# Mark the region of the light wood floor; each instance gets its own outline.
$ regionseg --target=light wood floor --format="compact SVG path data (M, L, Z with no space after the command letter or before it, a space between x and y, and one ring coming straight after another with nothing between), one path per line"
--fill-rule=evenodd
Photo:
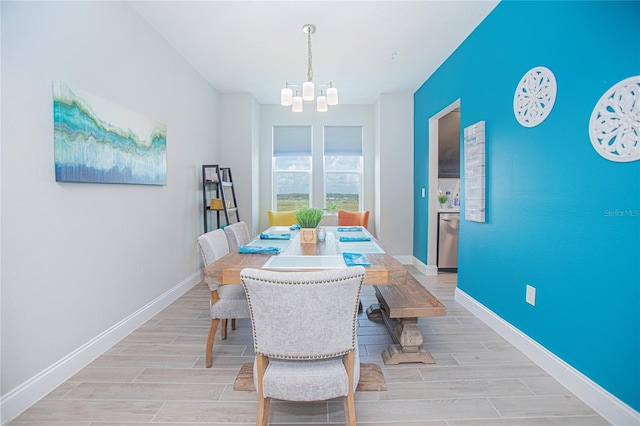
M361 360L381 365L389 388L382 392L359 392L355 395L358 425L382 425L459 426L466 425L579 426L607 425L606 421L497 334L453 300L457 274L442 274L437 277L426 277L410 267L410 272L447 306L447 317L420 319L419 326L425 337L425 345L437 361L435 365L409 364L385 367L379 353L392 342L383 324L370 321L361 313L358 330ZM201 283L10 423L14 425L170 425L254 425L257 408L255 392L234 392L233 383L241 365L254 360L249 319L239 320L237 330L230 331L227 341L216 339L212 369L204 369L204 349L210 321L208 310L208 288ZM276 401L272 403L271 424L320 425L344 424L344 415L341 401L332 400L318 403L291 403ZM363 294L364 305L375 303L373 288L365 287Z

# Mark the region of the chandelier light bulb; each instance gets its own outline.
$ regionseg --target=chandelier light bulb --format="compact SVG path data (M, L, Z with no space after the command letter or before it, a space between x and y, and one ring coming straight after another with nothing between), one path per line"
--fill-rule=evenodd
M304 82L302 86L302 99L306 101L310 101L314 100L315 94L315 86L313 82L309 81L308 82Z
M282 89L281 90L281 105L284 106L291 106L293 102L293 92L291 88L286 87Z
M333 87L329 87L326 92L327 94L327 104L333 106L338 104L338 93L337 88Z
M317 97L317 112L328 112L327 97L321 94L321 95Z
M293 90L292 90L287 87L286 87L280 91L280 105L285 106L290 106L293 102Z
M295 96L292 100L292 111L295 112L302 112L303 110L303 98L299 96Z

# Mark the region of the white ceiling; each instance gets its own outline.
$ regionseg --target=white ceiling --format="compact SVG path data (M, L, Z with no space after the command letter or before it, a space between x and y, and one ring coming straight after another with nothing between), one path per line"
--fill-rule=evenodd
M301 27L308 23L315 24L318 31L311 37L314 79L316 85L331 82L339 89L340 104L373 104L380 93L414 93L491 11L499 0L445 1L236 1L130 1L131 6L156 30L207 80L221 93L251 92L260 104L278 104L280 91L286 82L300 84L307 79L307 41Z

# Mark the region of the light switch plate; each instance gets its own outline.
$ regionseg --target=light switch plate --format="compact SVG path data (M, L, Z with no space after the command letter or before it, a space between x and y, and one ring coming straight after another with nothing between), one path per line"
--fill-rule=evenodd
M535 306L536 292L536 288L529 285L526 285L526 299L525 297L526 302L532 305L533 306Z

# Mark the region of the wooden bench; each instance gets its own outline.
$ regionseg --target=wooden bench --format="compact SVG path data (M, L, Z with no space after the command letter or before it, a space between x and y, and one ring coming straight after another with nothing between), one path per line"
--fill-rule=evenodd
M385 365L390 365L402 363L436 363L431 355L423 346L423 337L417 326L418 318L423 317L442 316L446 315L446 307L410 274L407 274L406 283L395 283L385 286L374 286L379 304L371 305L366 312L369 319L378 319L382 318L395 344L393 344L383 351L382 356Z

